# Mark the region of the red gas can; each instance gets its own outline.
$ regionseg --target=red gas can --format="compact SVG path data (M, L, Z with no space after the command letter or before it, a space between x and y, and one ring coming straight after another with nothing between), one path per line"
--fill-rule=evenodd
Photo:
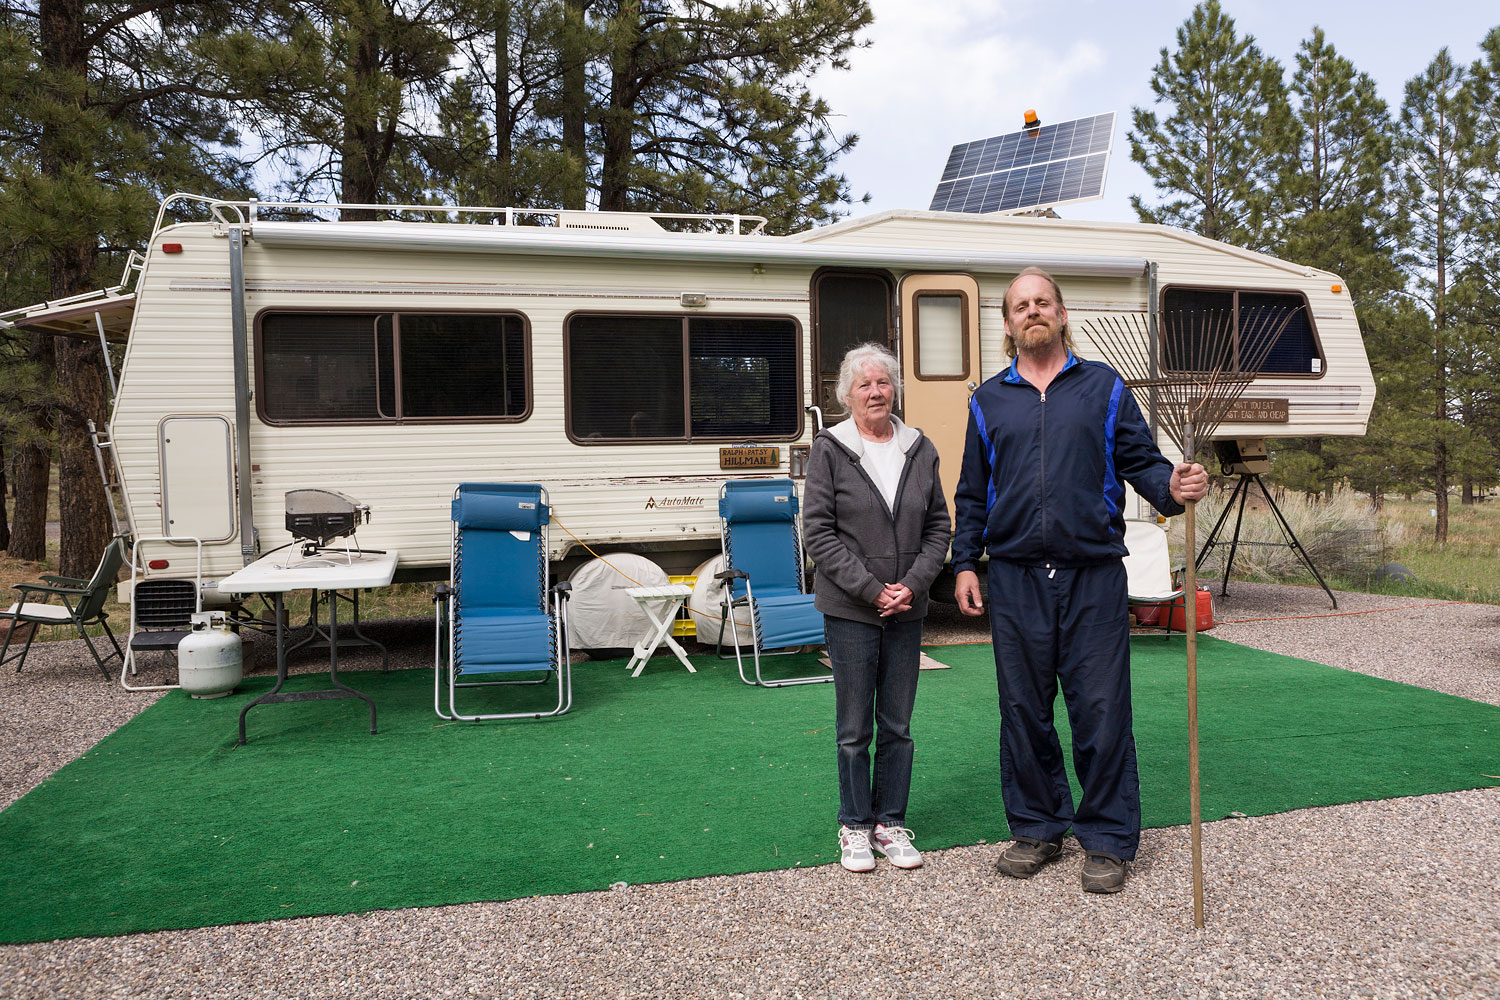
M1206 631L1213 628L1216 623L1213 616L1212 596L1208 589L1200 587L1196 593L1196 627L1198 631ZM1182 606L1174 604L1171 615L1171 629L1177 631L1186 631L1186 621Z

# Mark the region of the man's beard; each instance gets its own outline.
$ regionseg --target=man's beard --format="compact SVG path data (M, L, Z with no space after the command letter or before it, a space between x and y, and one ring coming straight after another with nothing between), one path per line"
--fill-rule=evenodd
M1062 340L1062 328L1043 323L1026 326L1011 335L1018 349L1030 352L1045 349Z

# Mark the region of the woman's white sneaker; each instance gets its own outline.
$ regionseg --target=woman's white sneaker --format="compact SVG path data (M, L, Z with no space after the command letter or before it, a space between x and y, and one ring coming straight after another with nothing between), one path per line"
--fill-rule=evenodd
M868 831L852 829L841 825L839 833L839 841L841 849L840 865L847 870L853 872L868 872L875 868L875 860L872 850Z
M871 837L874 848L882 854L896 867L904 869L920 868L923 863L921 855L911 843L912 833L909 829L898 827L888 827L877 824Z

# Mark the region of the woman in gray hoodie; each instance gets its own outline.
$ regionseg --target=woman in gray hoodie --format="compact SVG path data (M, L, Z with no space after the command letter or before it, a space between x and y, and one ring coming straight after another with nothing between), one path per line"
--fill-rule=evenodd
M850 350L842 361L836 394L851 418L816 435L804 490L803 521L805 546L816 567L815 606L824 614L827 645L835 681L841 863L849 871L873 870L877 850L899 868L916 868L923 862L904 823L914 754L909 725L917 687L921 635L930 585L944 564L952 528L939 478L937 449L919 430L905 426L892 412L901 383L896 357L878 344L862 344ZM869 747L873 733L876 746L872 778Z

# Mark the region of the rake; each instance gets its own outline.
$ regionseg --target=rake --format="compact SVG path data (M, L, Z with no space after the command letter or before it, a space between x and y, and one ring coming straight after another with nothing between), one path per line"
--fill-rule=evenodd
M1138 313L1110 314L1085 320L1080 329L1132 390L1146 389L1159 425L1178 448L1185 462L1193 462L1198 446L1209 441L1238 398L1251 383L1285 329L1303 307L1268 306L1233 309L1175 310L1163 316L1164 335L1158 340L1146 319ZM1196 547L1196 502L1185 503L1184 523L1186 548L1183 591L1187 670L1192 873L1195 927L1203 928L1203 881L1197 704L1197 647L1196 566L1192 555Z

